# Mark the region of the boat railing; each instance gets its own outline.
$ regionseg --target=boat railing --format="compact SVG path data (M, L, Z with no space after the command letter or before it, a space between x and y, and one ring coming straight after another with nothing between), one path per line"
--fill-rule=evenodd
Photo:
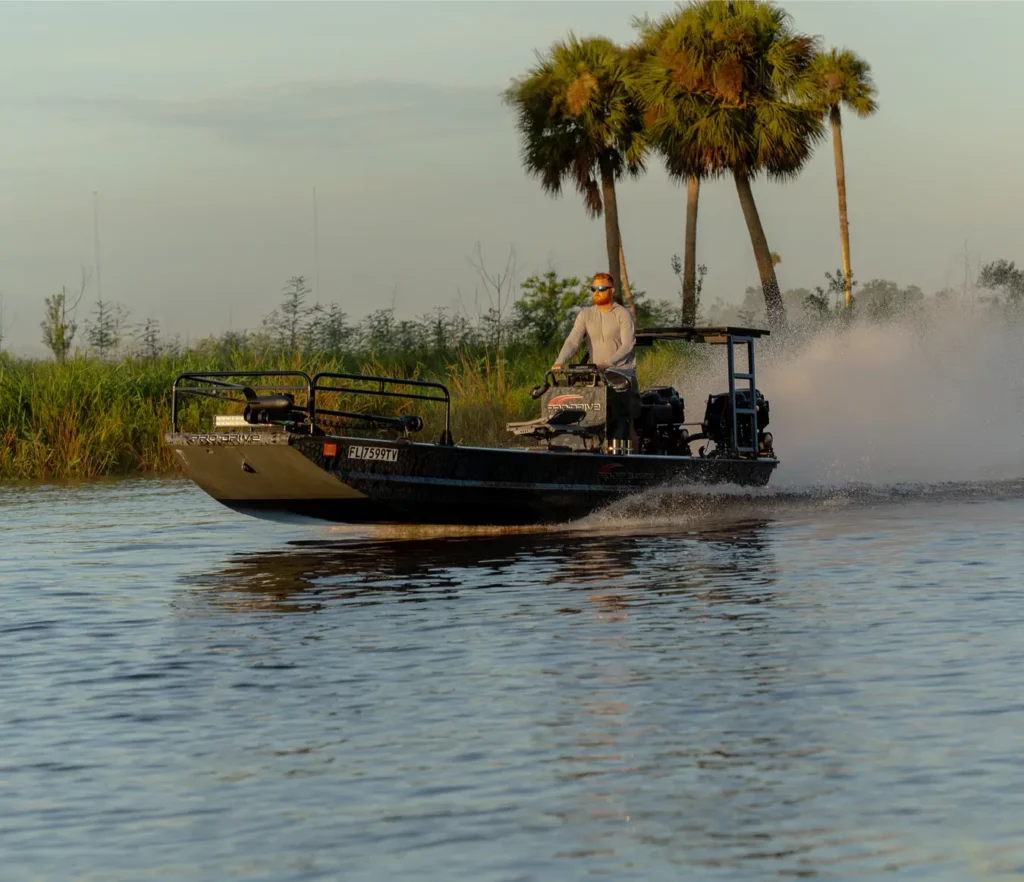
M439 443L452 445L451 426L451 397L448 388L439 382L338 372L319 372L312 377L304 371L262 371L207 371L182 373L176 377L172 386L171 407L171 426L174 433L178 432L181 401L184 396L196 396L245 405L251 403L246 393L287 393L294 401L289 410L304 413L307 418L302 425L295 425L295 431L318 432L325 421L361 422L369 425L400 430L405 434L422 429L422 420L412 416L391 416L318 405L317 393L435 402L444 405L444 431Z
M203 397L245 405L248 400L245 395L246 388L258 394L265 392L285 392L296 396L294 408L312 417L312 380L305 371L266 370L262 371L207 371L182 373L176 377L172 386L171 407L171 426L174 433L178 433L178 420L181 400L183 396ZM262 380L271 378L295 382L255 383L237 382L242 379Z
M423 380L375 376L362 374L331 372L320 372L313 377L311 388L315 417L331 416L346 419L366 418L366 414L322 407L316 403L318 394L331 393L339 395L365 395L382 398L426 401L444 404L444 430L439 443L449 445L453 443L451 433L451 396L446 386L439 382ZM372 384L370 388L350 385L353 383Z

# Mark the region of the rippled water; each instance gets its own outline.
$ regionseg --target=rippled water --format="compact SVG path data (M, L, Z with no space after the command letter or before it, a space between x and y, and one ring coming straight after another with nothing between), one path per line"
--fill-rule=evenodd
M648 511L597 517L572 529L473 534L298 528L251 520L222 509L185 481L129 481L79 486L0 488L0 868L1 879L164 880L457 879L474 880L876 878L953 880L1019 878L1024 867L1024 487L1009 485L824 493L769 493L649 502Z

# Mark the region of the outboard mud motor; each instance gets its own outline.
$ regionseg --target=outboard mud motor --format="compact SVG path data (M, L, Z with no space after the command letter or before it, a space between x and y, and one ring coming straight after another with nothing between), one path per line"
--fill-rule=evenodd
M690 439L706 438L714 442L717 454L723 454L733 449L733 415L730 403L730 394L727 392L709 396L702 425L702 433ZM757 448L760 453L772 454L772 435L764 430L770 422L769 403L757 389L754 406L757 410L757 427L758 431ZM737 424L736 439L738 448L753 448L751 415L740 412L736 414ZM751 408L751 395L748 389L737 389L735 394L736 398L736 409L740 411Z
M686 456L690 455L688 430L682 425L685 421L685 412L684 401L675 388L670 386L648 388L641 393L641 410L634 422L635 429L640 438L640 452L647 454L675 455Z

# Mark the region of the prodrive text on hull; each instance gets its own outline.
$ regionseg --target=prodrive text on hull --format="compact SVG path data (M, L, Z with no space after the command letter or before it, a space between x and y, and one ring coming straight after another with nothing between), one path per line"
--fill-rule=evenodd
M624 497L655 487L718 484L764 486L778 464L768 426L770 408L755 383L754 341L767 331L733 327L639 329L635 345L650 346L659 339L725 345L728 356L728 391L708 397L702 423L686 423L683 397L671 386L643 390L640 412L632 421L641 452L631 453L629 445L609 439L623 377L585 364L548 372L543 383L529 393L540 402L541 417L534 421L506 424L511 436L533 443L532 447L491 448L457 445L451 434L451 397L443 383L330 372L309 375L303 371L186 373L176 378L172 392L172 432L164 437L191 480L219 502L242 513L275 520L314 519L355 524L516 525L563 522L579 518ZM195 396L222 401L229 412L214 414L211 432L179 432L182 403ZM402 411L421 402L443 413L444 426L433 441L413 440L425 427L418 414L385 412L398 401ZM736 368L736 349L746 349L746 365Z

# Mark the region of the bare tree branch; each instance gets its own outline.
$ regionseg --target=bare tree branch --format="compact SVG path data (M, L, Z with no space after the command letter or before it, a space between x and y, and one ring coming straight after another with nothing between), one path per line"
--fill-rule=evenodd
M467 258L471 266L475 268L484 286L490 305L489 320L495 324L497 348L501 349L501 333L505 315L510 305L516 299L514 294L517 263L515 245L511 246L503 269L491 273L487 268L482 253L481 245L477 241L476 250L476 259Z

